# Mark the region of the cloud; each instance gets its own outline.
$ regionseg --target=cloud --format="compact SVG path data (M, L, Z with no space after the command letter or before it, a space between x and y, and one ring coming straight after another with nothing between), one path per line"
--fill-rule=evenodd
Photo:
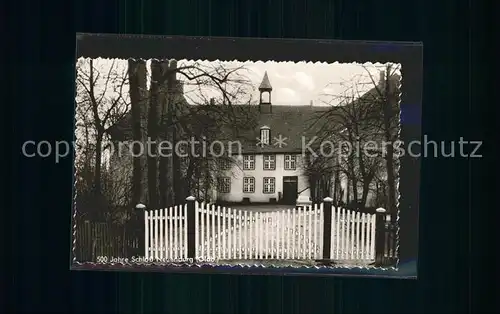
M294 90L284 87L286 88L280 88L277 90L276 91L277 95L279 98L279 102L285 102L292 103L296 102L300 100L300 98Z
M314 90L315 86L315 84L313 78L309 75L303 72L296 72L294 76L294 79L306 89L310 91Z
M333 92L335 92L333 88L329 87L325 87L322 91L321 93L324 94L330 95L335 93Z
M273 73L276 78L279 79L289 79L289 76L278 73L280 72L277 72Z

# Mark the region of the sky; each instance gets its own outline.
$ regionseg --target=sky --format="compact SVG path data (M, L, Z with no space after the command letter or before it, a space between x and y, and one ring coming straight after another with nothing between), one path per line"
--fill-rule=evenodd
M233 68L241 66L245 68L241 75L251 82L254 87L252 98L255 102L259 97L258 88L266 70L272 87L272 105L309 105L312 101L314 105L337 105L339 101L339 96L356 86L357 94L361 94L373 87L368 71L376 81L379 76L379 71L383 69L385 65L380 63L342 63L282 62L245 62L231 61L222 63L224 67ZM95 66L100 68L103 73L107 72L113 61L115 66L122 73L126 72L127 60L113 59L99 59L94 61ZM206 88L201 91L192 86L185 86L185 92L195 102L197 98L195 94L203 93L206 99L220 96L220 92ZM211 61L197 61L179 60L177 66L189 65L195 62L204 66L210 66ZM128 86L121 91L128 93ZM149 72L150 61L146 64ZM182 76L178 74L178 78L182 80Z
M351 88L354 84L360 93L366 92L373 87L368 71L377 80L379 76L379 71L384 68L384 64L364 64L350 63L335 63L331 64L325 63L300 62L296 63L292 62L249 62L243 63L237 62L223 62L229 66L236 67L243 64L246 69L246 77L252 82L256 89L258 88L266 71L273 89L272 92L272 105L309 105L312 100L314 105L336 105L339 100L338 97L331 97L341 95ZM193 63L195 61L180 60L177 65ZM257 89L253 96L254 100L259 98L259 93Z

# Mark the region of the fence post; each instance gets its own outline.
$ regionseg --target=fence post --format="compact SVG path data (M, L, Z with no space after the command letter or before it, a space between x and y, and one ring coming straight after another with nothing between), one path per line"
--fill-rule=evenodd
M196 200L194 196L189 196L186 198L187 204L187 229L188 227L187 234L187 257L193 259L195 262L196 254L196 228L195 219L196 211L195 200Z
M376 208L376 220L375 251L375 266L382 266L384 261L385 251L385 242L386 228L385 224L386 220L386 209L382 208Z
M145 204L140 203L135 206L138 225L137 224L138 232L138 253L140 254L144 254L144 256L148 256L146 250L148 249L145 244L145 239L148 235L145 234L145 226L144 215L146 208Z
M324 260L331 260L331 243L332 231L331 224L332 216L332 212L333 198L327 197L323 199L324 204L323 209L324 213L323 230L323 256L322 256Z

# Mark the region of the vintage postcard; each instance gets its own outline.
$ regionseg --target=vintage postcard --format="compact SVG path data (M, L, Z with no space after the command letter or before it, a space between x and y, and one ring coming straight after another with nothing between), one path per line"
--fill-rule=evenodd
M243 273L349 275L416 278L418 225L419 147L408 150L408 143L420 139L421 46L414 44L173 37L123 36L82 34L77 37L75 120L75 182L72 229L72 269L99 269Z

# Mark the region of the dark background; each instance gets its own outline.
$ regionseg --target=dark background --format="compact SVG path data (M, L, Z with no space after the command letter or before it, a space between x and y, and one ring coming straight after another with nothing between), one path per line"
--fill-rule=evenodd
M70 157L55 165L54 159L24 158L20 155L20 144L27 140L72 140L75 32L132 33L211 36L328 38L352 40L385 40L424 41L424 92L422 130L432 140L485 140L496 132L485 130L494 125L490 111L499 101L486 98L493 85L485 73L490 66L486 48L491 48L492 8L484 1L434 1L316 0L220 1L200 0L154 1L32 1L16 1L1 19L14 27L5 34L7 41L2 50L11 56L3 58L3 84L8 96L1 106L16 115L4 125L7 140L14 139L12 159L6 172L12 177L3 177L8 184L6 213L2 220L7 241L2 264L8 263L1 282L0 306L10 312L29 313L366 313L444 313L487 312L497 290L492 279L496 277L495 236L488 237L489 242L480 242L488 230L484 222L494 220L491 215L497 207L486 202L496 191L496 185L487 184L482 176L493 177L494 170L485 167L485 159L444 158L422 160L419 268L419 280L407 280L203 275L138 273L69 272L72 167ZM490 151L484 143L481 153L486 156Z
M401 138L407 144L421 139L422 74L422 45L414 43L402 43L394 45L369 43L356 41L346 41L287 39L272 39L238 38L212 37L208 40L197 37L175 36L149 36L119 35L79 33L77 42L76 57L99 58L141 58L146 59L167 57L179 60L183 59L194 60L273 60L277 62L289 61L298 62L305 60L312 62L320 61L332 63L337 62L341 63L390 62L399 63L406 83L402 86L401 105ZM400 157L399 207L403 209L398 216L398 224L400 228L398 236L399 253L398 270L370 270L355 268L350 269L318 270L315 273L347 273L351 275L368 274L374 276L415 278L417 274L418 238L418 220L420 181L420 158L414 158L408 155ZM283 269L264 269L233 267L233 274L238 272L246 274L252 273L271 274L284 273L313 273L313 270ZM210 269L204 268L204 273L229 273L228 268L222 266ZM73 264L72 269L92 269L105 267L86 264L80 265ZM176 268L175 272L198 272L190 268ZM121 269L119 265L112 267L108 266L104 269ZM131 268L124 265L121 270Z

